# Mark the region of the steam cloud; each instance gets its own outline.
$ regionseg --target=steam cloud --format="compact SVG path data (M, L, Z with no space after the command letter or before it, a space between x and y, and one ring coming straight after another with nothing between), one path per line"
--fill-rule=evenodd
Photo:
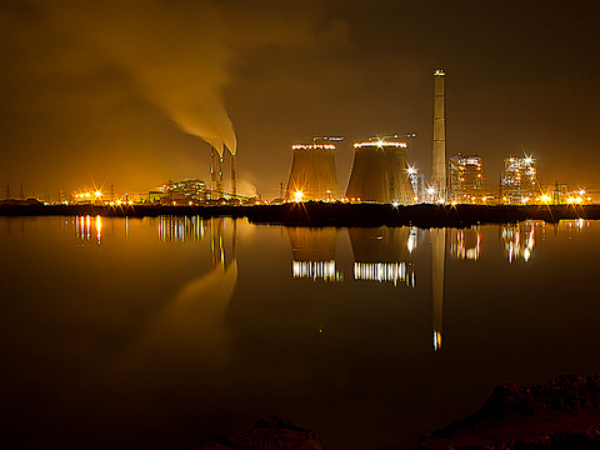
M237 151L237 141L233 125L224 104L224 88L231 82L230 65L239 58L239 53L267 45L310 45L313 40L312 26L319 22L321 15L316 4L304 3L295 14L290 14L289 7L278 13L276 3L261 2L250 5L233 1L223 1L217 4L207 0L194 1L178 0L143 0L88 2L73 0L46 2L36 1L30 3L46 12L57 32L75 36L98 48L105 56L117 64L133 79L144 96L159 106L187 133L200 137L214 147L222 155L225 147L234 155Z

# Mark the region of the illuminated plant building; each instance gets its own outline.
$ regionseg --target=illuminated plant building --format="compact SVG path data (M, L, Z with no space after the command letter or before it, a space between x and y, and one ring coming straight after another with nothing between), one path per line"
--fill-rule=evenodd
M341 199L341 191L334 156L335 146L331 144L312 144L292 145L293 160L289 179L285 193L285 200L301 201L318 200L324 201L337 200Z
M479 199L480 201L483 194L484 181L482 173L482 158L477 155L461 155L460 153L449 158L449 200L461 203L474 203Z
M509 203L520 203L525 204L532 200L535 195L539 194L540 188L537 179L537 172L534 159L530 157L520 157L510 156L505 159L500 181L500 194L504 202Z

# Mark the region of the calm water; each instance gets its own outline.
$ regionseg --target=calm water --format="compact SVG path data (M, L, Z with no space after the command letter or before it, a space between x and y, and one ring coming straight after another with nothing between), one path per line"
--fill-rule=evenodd
M0 312L0 407L3 447L18 449L192 449L204 440L249 427L259 417L277 413L318 432L326 450L408 448L424 433L477 410L494 386L508 381L534 385L562 373L589 374L600 370L600 300L598 281L600 254L600 223L580 221L549 225L534 223L506 226L484 226L468 230L427 230L403 228L312 229L254 226L244 221L172 218L104 219L92 217L44 217L36 218L0 218L1 283Z

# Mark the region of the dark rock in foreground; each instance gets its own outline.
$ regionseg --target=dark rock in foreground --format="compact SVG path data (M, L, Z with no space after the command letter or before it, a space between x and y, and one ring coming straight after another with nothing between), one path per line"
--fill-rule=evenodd
M290 420L277 417L278 416L271 416L259 420L247 431L228 435L222 438L217 442L208 442L197 448L196 450L274 450L321 450L321 444L317 435L313 432L295 425Z
M443 449L466 450L573 449L600 449L600 373L586 378L573 375L556 377L546 385L530 386L521 386L510 384L497 387L479 411L463 420L436 431L429 437L416 446L414 450L439 450Z

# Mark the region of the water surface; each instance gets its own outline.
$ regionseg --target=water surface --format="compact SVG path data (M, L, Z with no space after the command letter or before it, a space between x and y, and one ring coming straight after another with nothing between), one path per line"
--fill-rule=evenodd
M538 221L504 226L482 226L469 230L398 228L319 229L254 226L242 220L163 217L138 219L82 217L4 218L0 218L0 249L2 257L0 311L0 409L4 446L17 449L188 449L232 431L246 429L259 417L277 413L317 432L327 450L408 448L419 436L476 410L497 384L508 382L535 384L562 373L589 374L600 370L598 325L600 316L597 276L600 257L600 222L572 221L550 226Z

